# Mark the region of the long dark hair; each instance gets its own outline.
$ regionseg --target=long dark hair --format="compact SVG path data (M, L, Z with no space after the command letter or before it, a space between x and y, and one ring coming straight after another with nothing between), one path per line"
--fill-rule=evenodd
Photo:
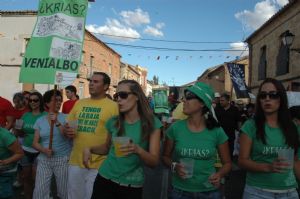
M154 117L153 112L152 112L147 99L139 83L133 80L123 80L118 83L118 85L123 84L125 84L129 85L130 90L133 94L137 96L138 100L137 101L138 111L140 118L141 123L142 139L144 140L148 140L151 133L153 132L154 128ZM123 113L119 113L118 119L116 123L116 127L118 128L118 132L117 135L120 136L124 134L124 122L125 114Z
M32 92L31 92L29 96L37 96L39 100L39 109L41 113L45 110L44 109L43 96L41 95L42 94L36 91ZM29 108L31 112L32 110L32 109L30 105Z
M277 115L278 113L278 122L279 126L282 130L284 136L288 145L289 146L295 149L295 151L296 151L299 145L297 129L295 124L293 122L288 108L288 104L287 95L284 87L281 82L275 79L271 78L266 78L259 87L258 96L256 100L256 107L255 116L254 118L257 130L256 134L258 139L262 140L263 144L266 144L265 131L264 129L266 120L264 112L261 106L259 94L260 94L262 86L267 83L270 83L274 85L276 89L279 94L280 100L280 105Z
M210 110L205 106L202 109L202 114L205 118L205 122L206 128L210 130L216 128L220 127L220 124L218 122L213 116Z

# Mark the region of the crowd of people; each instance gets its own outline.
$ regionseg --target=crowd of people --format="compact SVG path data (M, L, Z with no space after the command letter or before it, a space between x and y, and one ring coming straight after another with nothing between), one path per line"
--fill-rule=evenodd
M16 179L23 184L24 198L46 199L51 197L51 184L54 176L57 189L57 196L62 199L88 199L92 198L117 199L141 199L145 179L144 166L156 167L161 160L171 173L171 179L168 194L168 199L223 199L223 185L231 171L233 162L237 162L239 166L247 172L246 181L243 195L243 199L273 199L277 198L292 199L299 199L298 187L300 178L300 106L288 108L287 94L282 84L277 80L268 78L260 85L255 104L250 103L245 106L240 104L233 105L229 95L216 93L211 86L199 81L185 90L183 99L180 103L172 97L171 115L173 119L167 126L161 116L154 113L155 102L146 97L139 83L133 80L121 80L112 99L107 93L110 85L110 77L104 72L94 72L89 81L89 98L77 99L75 86L67 86L65 90L68 100L63 103L63 93L58 90L50 90L42 94L37 91L18 93L13 96L14 107L10 102L0 96L0 199L12 198L14 193L13 184Z

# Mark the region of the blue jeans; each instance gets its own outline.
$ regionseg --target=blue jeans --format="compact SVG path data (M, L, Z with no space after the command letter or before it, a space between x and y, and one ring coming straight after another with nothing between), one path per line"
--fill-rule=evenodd
M296 189L293 191L285 193L274 193L262 190L258 188L253 187L248 185L246 185L244 190L243 199L299 199L298 194L296 190Z
M173 187L169 194L168 198L171 199L221 199L221 193L218 191L220 190L216 190L205 192L189 192L181 190L178 189Z
M0 198L8 198L12 197L14 193L13 190L13 183L15 179L16 174L15 172L13 173L0 173Z

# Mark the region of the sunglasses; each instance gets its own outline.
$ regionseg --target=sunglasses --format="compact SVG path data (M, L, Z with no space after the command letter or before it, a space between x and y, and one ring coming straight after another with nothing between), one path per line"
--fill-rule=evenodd
M31 99L27 100L31 103L34 102L36 103L39 102L39 99Z
M196 99L200 100L198 96L197 96L193 93L189 91L185 91L185 95L184 95L186 100L189 100Z
M279 93L275 91L270 91L272 92L260 92L258 96L259 96L260 99L266 99L268 95L269 99L279 99L280 97Z
M122 91L118 92L113 95L114 99L118 99L119 98L123 99L127 99L130 94L135 94L133 92L129 92Z

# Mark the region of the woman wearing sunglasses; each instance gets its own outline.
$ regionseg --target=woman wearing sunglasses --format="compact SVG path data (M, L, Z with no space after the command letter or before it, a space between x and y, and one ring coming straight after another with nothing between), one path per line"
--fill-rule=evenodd
M106 124L108 135L106 141L103 145L84 149L84 165L88 168L88 163L91 157L91 153L102 155L109 154L100 167L94 184L92 198L95 199L99 198L112 199L142 199L142 188L144 181L144 177L143 166L146 165L152 167L156 166L159 162L160 140L160 133L161 123L153 114L150 108L146 97L139 83L133 80L122 80L118 85L116 94L114 96L118 104L119 110L119 116L112 117ZM116 140L121 138L127 137L128 143L122 144L119 152Z
M247 175L243 198L246 199L280 198L289 199L298 199L296 188L297 184L293 169L300 169L294 166L292 162L299 165L299 157L297 157L297 153L299 146L299 140L296 126L293 122L288 109L286 92L282 84L278 81L269 77L260 85L256 102L256 110L254 119L248 120L241 128L239 163L241 167L247 170ZM280 155L284 150L285 156ZM287 155L291 156L289 162Z
M181 120L176 122L170 126L166 133L166 139L164 147L163 160L166 165L172 170L172 189L169 194L169 199L220 199L221 195L218 190L221 178L225 176L231 169L231 163L228 144L228 138L223 130L219 125L215 118L212 103L214 96L214 92L212 88L206 84L201 82L197 82L192 86L186 89L183 107L183 113L187 115L187 119ZM219 154L223 165L217 172L214 166L215 158L217 153Z
M26 199L32 199L34 180L35 180L36 166L37 162L36 161L36 157L38 156L39 152L32 147L34 135L34 129L33 127L38 118L46 114L44 111L44 107L42 95L38 92L31 92L28 99L29 107L30 111L25 113L22 117L23 122L23 126L21 130L16 130L19 136L24 137L22 146L25 156L21 159L20 163L22 167L21 174L24 182L23 187L24 185L24 195Z

